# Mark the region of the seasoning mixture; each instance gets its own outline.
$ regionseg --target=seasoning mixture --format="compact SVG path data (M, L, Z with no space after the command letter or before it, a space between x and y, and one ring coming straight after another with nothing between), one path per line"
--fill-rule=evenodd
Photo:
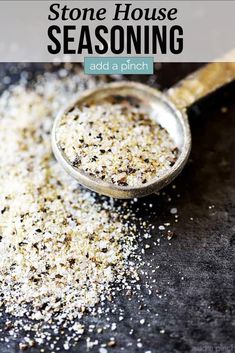
M14 316L40 320L49 323L51 319L62 322L80 319L83 312L109 296L113 282L125 284L128 273L135 279L136 274L128 259L134 248L134 234L136 229L131 220L134 216L125 204L117 209L112 200L102 199L98 203L93 194L80 188L76 181L66 174L52 156L50 138L50 134L54 115L69 97L79 90L96 85L93 78L85 79L81 73L69 78L62 78L67 73L62 70L59 78L54 74L44 74L32 88L28 88L24 80L16 86L5 91L0 98L0 138L1 142L0 157L1 164L0 173L0 292L1 304L7 312ZM85 331L78 321L74 321L77 335Z
M143 300L140 290L139 276L143 276L143 286L146 293L151 296L156 279L155 272L159 269L149 259L145 264L149 271L140 268L144 263L141 256L151 247L145 243L149 239L154 228L142 213L138 217L138 207L132 212L132 206L137 200L115 203L112 199L102 198L97 199L94 194L83 190L60 166L54 159L51 149L51 130L54 117L60 108L77 92L103 83L91 77L85 77L80 70L71 74L70 69L59 69L54 73L46 73L40 76L34 84L27 77L27 72L23 72L19 83L5 90L0 99L0 226L0 342L6 349L17 346L22 350L35 346L41 353L48 352L69 351L80 340L85 340L87 351L93 347L100 353L108 353L117 344L115 336L115 332L128 313L112 299L121 291L129 300L133 294L137 296L139 304L140 325L146 325L145 320L142 316ZM157 231L170 241L174 233L169 229L171 224L167 222L160 225ZM156 212L151 204L143 202L141 205L148 214ZM150 241L153 247L160 246L160 236ZM178 222L177 208L171 208L170 212L173 218ZM141 338L136 336L136 347L142 348ZM136 236L141 244L141 250L137 251ZM99 340L92 339L93 332L101 336ZM117 321L111 321L109 315L116 315ZM107 340L103 337L102 332L110 333ZM166 195L166 202L171 202L171 198ZM133 328L128 333L133 339ZM136 223L141 235L137 234ZM155 293L160 298L162 293Z
M80 109L76 107L63 116L56 131L56 138L59 145L68 161L75 167L84 171L90 175L120 186L130 186L135 187L148 182L155 177L160 176L172 167L177 160L178 150L168 132L152 119L150 114L137 106L125 101L124 103L115 103L103 102L98 105L82 106Z

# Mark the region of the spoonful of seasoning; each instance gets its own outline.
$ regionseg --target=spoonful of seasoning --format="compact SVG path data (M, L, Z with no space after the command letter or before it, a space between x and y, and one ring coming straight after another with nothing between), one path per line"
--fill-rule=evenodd
M235 62L215 62L206 65L177 84L166 92L162 93L156 89L140 83L123 81L107 84L92 90L85 91L71 104L60 112L55 120L52 133L52 146L55 156L69 174L81 184L98 193L117 198L127 198L140 197L156 192L171 182L180 172L187 161L191 146L191 136L186 112L188 107L196 101L235 79ZM228 61L231 61L231 54L235 58L234 52L229 54Z

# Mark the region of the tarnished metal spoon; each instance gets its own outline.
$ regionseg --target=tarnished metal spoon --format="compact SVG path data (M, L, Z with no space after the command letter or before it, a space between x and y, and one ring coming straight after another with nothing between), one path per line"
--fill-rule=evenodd
M163 93L156 89L140 83L124 81L112 83L90 90L85 91L81 94L68 106L61 110L54 122L52 133L52 148L56 158L66 171L81 184L98 193L116 198L125 199L144 196L156 192L171 182L181 171L186 163L190 153L191 145L191 136L187 114L187 108L196 101L235 79L235 57L234 52L230 55L229 61L234 54L234 62L214 62L206 65L177 84ZM159 177L155 177L147 183L135 187L121 186L91 176L82 170L75 167L68 161L58 143L56 134L58 125L62 117L75 106L79 107L85 104L95 104L113 96L131 97L150 112L152 118L156 120L160 125L166 129L174 141L179 151L178 158L174 165L163 175Z

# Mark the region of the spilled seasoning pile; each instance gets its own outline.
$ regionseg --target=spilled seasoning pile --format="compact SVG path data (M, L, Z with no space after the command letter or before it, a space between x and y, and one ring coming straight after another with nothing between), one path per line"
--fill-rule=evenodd
M120 211L110 200L95 201L94 195L81 189L76 182L65 173L54 159L51 152L50 135L53 119L58 110L78 91L97 84L94 79L82 76L81 72L67 78L68 72L64 69L60 72L61 78L54 74L46 74L40 77L30 89L24 81L4 92L0 98L0 164L0 283L1 307L14 316L46 321L55 320L59 322L79 319L84 311L108 296L113 282L122 282L124 287L128 272L134 278L135 272L128 259L134 248L134 240L135 226L130 222L133 217L125 202ZM77 322L78 333L84 332Z
M164 129L142 108L125 101L121 104L105 102L98 105L83 106L79 108L77 107L65 114L58 125L56 133L56 139L66 158L73 166L82 170L90 175L120 186L130 186L135 187L148 182L155 177L159 177L171 168L177 160L178 150L168 132Z

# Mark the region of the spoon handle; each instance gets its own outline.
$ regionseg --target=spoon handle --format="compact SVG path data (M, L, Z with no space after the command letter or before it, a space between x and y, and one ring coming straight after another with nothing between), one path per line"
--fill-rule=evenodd
M200 69L189 75L167 91L167 94L170 98L176 105L180 109L185 109L191 105L198 100L208 95L219 88L232 81L235 80L235 50L233 50L230 52L221 59L221 62L213 62L208 64L204 66Z

